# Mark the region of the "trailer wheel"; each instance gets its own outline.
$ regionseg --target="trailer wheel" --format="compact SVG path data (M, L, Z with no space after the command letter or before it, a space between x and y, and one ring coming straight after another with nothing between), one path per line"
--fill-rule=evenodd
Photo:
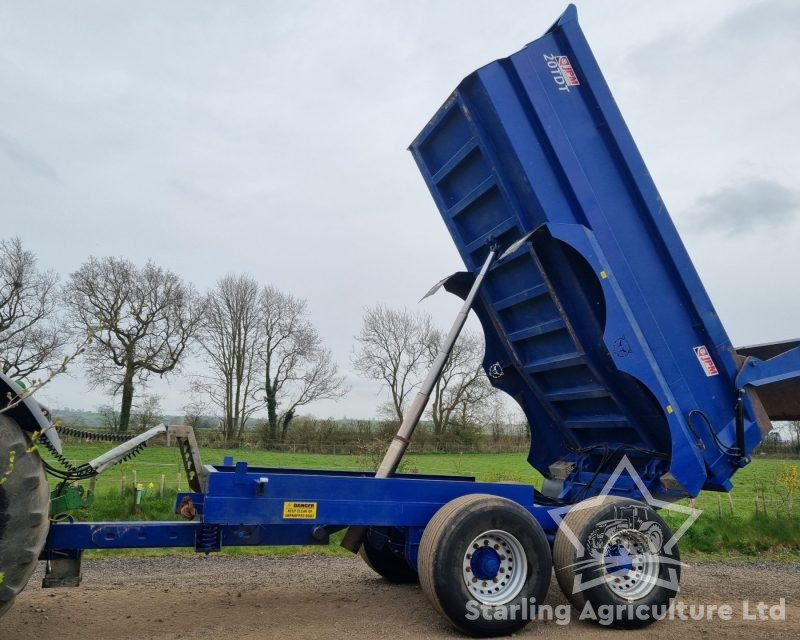
M642 628L663 617L679 588L681 565L677 544L670 544L672 533L668 526L653 508L637 500L611 496L579 502L565 517L556 535L553 550L553 559L556 576L561 590L574 607L606 625L618 628Z
M535 610L534 604L542 603L548 591L552 566L550 549L543 529L527 510L511 500L484 494L473 494L458 498L441 507L425 528L419 548L418 568L422 589L434 605L456 628L470 635L484 637L510 634L522 628L531 620Z
M411 567L402 554L398 553L390 547L391 542L401 543L392 539L390 532L384 529L374 529L370 528L364 538L359 554L368 566L378 574L387 580L397 584L416 583L419 579L417 572Z
M16 595L23 590L35 568L46 538L49 526L49 489L41 459L35 451L28 451L32 443L15 421L0 413L0 478L5 478L0 487L0 573L2 577L0 584L0 616L10 608ZM13 455L13 466L10 462Z

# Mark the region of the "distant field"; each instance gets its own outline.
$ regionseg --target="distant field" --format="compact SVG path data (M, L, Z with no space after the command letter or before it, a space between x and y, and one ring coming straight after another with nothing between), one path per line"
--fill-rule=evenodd
M756 460L736 474L731 495L705 491L694 503L704 513L681 540L681 549L699 558L754 556L767 553L774 558L800 560L800 497L795 496L796 506L791 510L787 492L778 480L788 467L800 468L800 462L764 458ZM97 481L97 499L93 508L75 515L81 519L173 519L175 490L186 490L185 479L177 480L181 467L177 448L148 447L135 459L117 466L104 473ZM528 482L540 487L542 478L527 462L523 453L498 453L430 454L410 454L404 461L402 470L429 473L473 475L480 481L507 481ZM307 468L356 469L374 468L377 460L362 456L288 453L241 449L233 450L203 450L204 463L219 464L227 454L255 465ZM75 462L84 462L107 450L109 446L100 444L65 445L65 455ZM132 514L130 497L121 497L122 479L132 485L135 471L137 481L146 485L140 514ZM321 552L319 546L306 549L290 548L264 548L260 552L273 553ZM677 526L683 517L676 514L664 514L671 525ZM158 488L163 473L167 489L163 499L158 497ZM253 553L252 549L230 549L234 553ZM338 547L333 546L323 552L339 554Z

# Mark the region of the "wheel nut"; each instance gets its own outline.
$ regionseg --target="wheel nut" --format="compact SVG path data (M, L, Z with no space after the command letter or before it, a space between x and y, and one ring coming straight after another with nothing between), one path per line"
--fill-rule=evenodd
M465 572L471 572L471 567L467 566L465 569Z
M474 577L472 577L472 582L475 583L478 581L477 577L472 576Z
M505 568L504 567L500 567L499 570L500 573L504 573L505 572Z

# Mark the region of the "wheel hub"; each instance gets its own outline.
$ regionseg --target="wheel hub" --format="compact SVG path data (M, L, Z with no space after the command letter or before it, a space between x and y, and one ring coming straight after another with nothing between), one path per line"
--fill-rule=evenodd
M527 577L527 560L523 547L516 537L507 532L499 530L491 530L483 533L473 539L465 552L462 564L462 573L466 586L474 598L483 604L498 605L507 603L520 593Z
M470 563L472 574L480 580L492 580L498 575L499 569L502 561L499 553L494 548L487 546L482 546L473 553Z
M646 596L656 587L659 571L659 556L651 551L647 537L637 530L623 530L615 533L610 537L604 548L603 557L603 566L609 588L618 595L629 600L637 600Z

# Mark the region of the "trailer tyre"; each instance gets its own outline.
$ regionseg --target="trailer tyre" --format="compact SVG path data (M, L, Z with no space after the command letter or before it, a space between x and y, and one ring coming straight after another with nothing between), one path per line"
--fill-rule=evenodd
M6 478L0 486L0 573L2 577L0 584L0 616L10 608L16 595L23 590L35 568L46 538L49 526L49 490L42 462L37 452L30 450L31 440L11 418L0 414L0 478ZM9 462L13 454L13 465Z
M400 544L401 540L392 540L391 532L384 529L369 529L358 553L370 568L388 581L398 584L416 583L419 579L417 572L410 566L403 555L392 549L389 542L396 542Z
M552 564L549 544L541 526L525 508L510 500L486 494L473 494L458 498L441 507L425 528L419 548L418 567L421 587L435 607L458 629L470 635L484 637L510 634L524 627L536 613L534 604L541 604L547 595L550 581Z
M587 618L615 628L639 628L647 626L665 615L672 599L678 591L681 572L680 557L677 544L670 544L673 532L653 508L637 500L609 496L579 502L565 517L556 534L553 550L554 569L560 588L571 604Z

